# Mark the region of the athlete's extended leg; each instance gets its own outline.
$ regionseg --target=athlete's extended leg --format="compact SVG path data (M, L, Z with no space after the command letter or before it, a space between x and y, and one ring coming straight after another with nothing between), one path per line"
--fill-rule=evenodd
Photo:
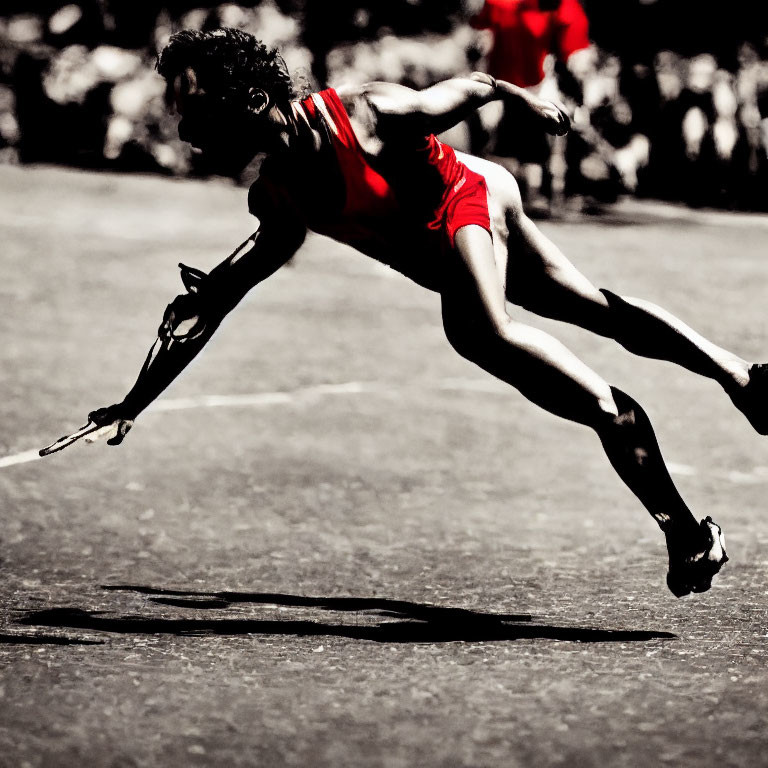
M555 414L591 427L598 434L610 461L621 478L648 509L666 536L670 558L669 587L677 595L706 590L725 559L720 547L719 530L697 522L679 494L666 468L648 417L643 410L631 397L613 388L549 334L511 319L504 308L503 286L497 275L491 238L484 229L467 225L456 234L457 261L443 291L444 325L449 341L460 354L521 391L528 399Z
M569 322L614 339L631 352L645 357L671 361L720 383L739 409L745 414L756 430L762 434L768 434L768 398L760 397L759 390L764 389L764 382L758 380L766 375L761 366L752 366L749 362L709 341L666 310L647 301L620 296L607 290L598 290L526 216L514 211L510 228L508 274L508 296L510 300L540 315Z

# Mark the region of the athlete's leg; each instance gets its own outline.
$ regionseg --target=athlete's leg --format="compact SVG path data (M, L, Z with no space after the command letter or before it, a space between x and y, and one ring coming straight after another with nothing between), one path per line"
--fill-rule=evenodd
M670 588L677 594L706 590L722 559L705 572L700 570L709 560L710 543L707 532L698 524L678 492L666 468L648 416L631 397L612 387L549 334L510 319L504 308L503 286L498 277L491 236L478 226L467 226L457 231L455 257L442 293L444 326L450 343L463 356L517 389L531 401L555 414L590 427L597 433L612 465L622 479L646 507L665 534L670 555ZM693 574L690 564L695 562L699 570ZM694 560L702 551L708 555Z
M634 353L646 357L670 361L719 382L735 405L746 417L758 433L768 435L768 365L751 363L709 341L673 315L660 307L644 300L620 296L605 289L598 290L526 216L511 208L508 269L508 299L538 314L573 323L615 340Z
M674 362L694 372L716 380L728 391L747 384L749 363L738 356L712 343L667 311L649 302L639 299L619 296L607 290L598 290L525 215L515 215L515 225L510 228L509 285L509 299L538 314L572 323L616 340L631 352L646 357Z

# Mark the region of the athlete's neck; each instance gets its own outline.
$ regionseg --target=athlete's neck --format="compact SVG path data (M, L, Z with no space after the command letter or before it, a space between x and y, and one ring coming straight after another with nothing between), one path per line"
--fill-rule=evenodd
M304 154L317 152L321 148L322 136L319 130L311 125L303 109L299 106L299 102L291 102L285 107L272 106L267 116L267 120L271 127L266 134L262 134L264 145L260 150L268 154L289 152L293 154Z

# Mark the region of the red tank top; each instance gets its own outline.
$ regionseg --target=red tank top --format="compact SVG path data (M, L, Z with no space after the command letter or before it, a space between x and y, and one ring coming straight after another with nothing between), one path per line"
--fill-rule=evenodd
M353 217L362 213L369 214L373 212L380 214L393 213L398 207L394 192L385 178L370 166L355 135L347 114L335 90L330 89L313 94L298 104L296 108L305 110L311 125L320 119L324 121L329 131L331 140L345 184L346 195L342 218Z
M371 165L357 139L344 106L335 90L327 89L293 104L298 119L304 119L316 129L322 120L332 145L345 187L344 203L340 210L317 217L313 213L312 194L292 194L293 199L303 200L305 218L310 228L317 232L354 245L359 239L369 239L405 221L435 229L439 227L446 201L463 186L468 170L456 157L452 148L442 143L432 134L410 147L400 147L375 160L377 169ZM279 186L310 185L322 195L322 185L311 177L312 168L308 167L300 179L279 178L278 173L265 173L262 180L272 187Z

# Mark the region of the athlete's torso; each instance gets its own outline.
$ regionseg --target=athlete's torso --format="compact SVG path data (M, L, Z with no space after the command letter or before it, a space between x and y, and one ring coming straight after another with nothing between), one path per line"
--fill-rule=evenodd
M363 130L357 135L346 108L335 91L324 91L294 105L298 116L322 137L318 152L274 154L265 160L259 179L250 187L249 200L250 211L258 217L277 215L283 226L290 226L295 219L311 230L348 244L361 252L396 269L421 285L434 290L446 246L459 226L474 222L493 232L494 248L506 259L506 209L519 203L519 194L511 176L498 165L456 152L432 135L407 143L383 143ZM376 151L364 151L359 135L366 146ZM358 118L352 103L349 110Z
M260 178L256 183L288 196L310 229L358 247L372 239L389 240L394 227L412 231L433 227L441 206L467 173L466 166L457 159L454 150L431 135L409 144L383 145L377 155L366 153L361 146L345 108L336 92L330 88L293 104L297 119L304 121L323 138L320 150L302 157L272 156L265 161Z

